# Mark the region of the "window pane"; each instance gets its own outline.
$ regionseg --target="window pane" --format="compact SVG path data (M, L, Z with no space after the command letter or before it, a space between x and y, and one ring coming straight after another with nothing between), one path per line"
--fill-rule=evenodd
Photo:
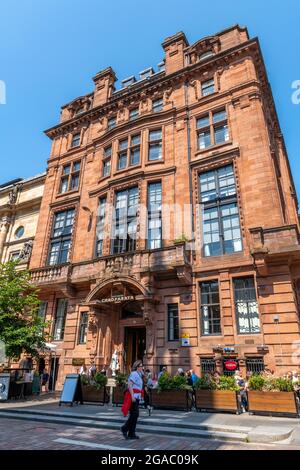
M150 161L163 159L162 158L162 147L161 143L157 144L150 144L149 147L149 159Z
M139 148L132 149L130 153L130 164L133 165L138 164L140 160L140 148L138 147Z
M225 253L232 253L237 252L242 250L242 246L240 226L238 210L236 203L224 206L221 207L221 212L223 229L224 245L224 249Z
M74 162L73 165L73 172L81 170L80 169L81 163L79 162Z
M228 127L227 125L222 125L224 126L216 127L214 128L215 138L215 144L217 144L225 142L229 140L229 136Z
M68 177L66 177L61 179L61 184L60 193L64 193L68 191Z
M72 175L71 182L71 189L78 189L79 183L79 175L74 175L73 177Z
M136 135L131 137L131 146L138 145L140 144L140 134Z
M80 142L80 133L73 135L71 146L72 147L74 147L79 146Z
M209 126L210 122L209 121L209 115L207 115L202 117L198 119L197 120L197 127L198 129L201 128Z
M70 170L71 166L69 165L65 166L63 168L63 174L66 175L70 173Z
M128 146L128 139L123 139L125 140L121 140L119 143L119 150L126 150Z
M255 287L253 278L245 278L243 279L234 279L234 293L238 326L239 334L256 333L260 333L260 322Z
M137 118L139 114L139 110L140 109L136 108L132 110L131 109L129 115L129 119L132 120Z
M116 117L111 117L113 118L109 118L108 121L108 130L109 130L113 129L116 125Z
M110 175L111 161L109 160L105 160L103 163L103 176L108 176Z
M126 168L127 164L127 152L125 153L119 154L118 167L119 170Z
M202 83L202 97L207 96L214 93L215 91L214 79L207 81Z
M176 304L169 304L168 307L168 341L178 341L179 339L179 322L178 305Z
M219 122L227 119L227 114L225 109L218 111L214 113L213 114L213 123L217 123Z
M199 149L203 149L207 148L211 146L211 139L210 132L209 130L198 134L198 145Z
M162 110L163 108L163 100L161 97L160 99L154 100L152 104L152 108L154 112L157 112Z
M154 130L149 132L149 141L161 140L162 138L162 130L160 129L156 130Z
M55 319L54 328L54 335L53 333L54 340L59 341L63 339L64 335L65 322L66 318L67 308L68 303L66 299L58 299L56 307Z
M200 287L201 295L201 313L202 335L217 335L221 334L221 319L220 315L219 294L219 287L217 281L209 281L211 282L201 283Z

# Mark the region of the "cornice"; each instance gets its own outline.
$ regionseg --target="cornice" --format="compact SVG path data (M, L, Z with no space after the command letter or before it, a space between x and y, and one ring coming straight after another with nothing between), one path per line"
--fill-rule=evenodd
M136 173L129 175L125 175L118 178L114 178L114 179L108 182L103 186L89 191L89 197L93 197L110 189L129 182L133 183L146 179L154 177L164 176L169 174L176 173L176 166L172 166L172 167L154 170L144 171L146 170L139 171Z
M56 208L62 206L70 205L78 203L80 200L80 195L77 195L77 196L69 198L63 199L61 199L50 204L49 205L50 208Z
M240 148L238 147L233 147L226 150L220 151L216 150L216 151L212 150L205 155L197 159L190 162L190 166L192 169L199 166L200 167L208 164L212 162L214 162L225 159L229 157L239 156L240 154Z
M174 81L185 80L192 74L201 70L216 66L223 66L228 64L232 58L243 53L253 47L259 48L259 43L257 37L233 47L217 54L203 63L199 62L185 67L171 74L167 75L163 72L156 77L154 77L149 81L138 82L134 87L130 87L119 91L113 95L108 102L90 110L77 117L59 124L46 130L45 133L48 137L52 138L70 131L76 126L89 122L106 114L111 110L116 110L121 99L126 106L126 100L130 101L133 97L137 97L139 93L144 92L150 95L153 92L159 87L162 90L174 85Z
M42 199L43 196L40 196L33 199L12 205L7 204L0 206L0 214L3 213L11 215L16 215L17 213L22 211L26 209L31 209L35 206L37 206L37 210L38 210L41 203Z

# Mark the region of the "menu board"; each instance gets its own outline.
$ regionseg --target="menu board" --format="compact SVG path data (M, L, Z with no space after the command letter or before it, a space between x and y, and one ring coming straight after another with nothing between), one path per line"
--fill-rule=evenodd
M0 376L0 401L6 401L8 398L9 389L10 381L10 374L8 373L1 373Z
M83 403L82 397L82 393L80 375L78 374L69 374L67 375L66 375L62 393L60 399L59 406L63 403L68 403L72 405L74 402L78 402Z

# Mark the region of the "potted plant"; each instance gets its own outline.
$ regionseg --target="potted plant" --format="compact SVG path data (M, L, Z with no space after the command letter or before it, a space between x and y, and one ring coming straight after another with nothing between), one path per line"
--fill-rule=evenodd
M106 375L100 373L96 373L92 379L86 375L82 375L81 378L83 398L83 401L93 402L98 403L103 405L109 402L109 394L106 387L107 385L107 379Z
M192 405L192 401L191 396L192 388L187 383L186 377L178 375L172 377L167 373L163 373L159 379L157 388L151 390L151 405L155 408L169 409L190 410Z
M195 391L195 397L196 407L197 411L204 410L225 411L239 413L239 408L238 397L237 393L239 388L236 384L234 377L226 376L221 376L216 379L211 376L207 375L198 379L194 385Z
M117 406L123 404L124 398L124 394L127 386L127 382L128 378L127 374L118 373L115 377L115 380L116 384L113 388L112 401L113 404Z
M291 380L287 378L277 377L278 378L266 374L254 375L249 378L248 404L248 408L251 413L275 415L278 414L283 415L298 416L299 412L296 394L294 390L294 385Z

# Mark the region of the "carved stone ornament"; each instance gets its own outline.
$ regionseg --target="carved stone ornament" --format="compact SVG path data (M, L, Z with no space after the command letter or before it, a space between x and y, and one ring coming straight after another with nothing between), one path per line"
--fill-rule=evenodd
M17 185L19 184L15 185L14 185L12 189L9 193L8 198L9 196L9 205L14 205L16 203L18 195L21 185Z
M29 260L31 256L33 247L33 241L31 240L27 241L29 242L24 243L24 244L19 255L19 259L25 260Z

